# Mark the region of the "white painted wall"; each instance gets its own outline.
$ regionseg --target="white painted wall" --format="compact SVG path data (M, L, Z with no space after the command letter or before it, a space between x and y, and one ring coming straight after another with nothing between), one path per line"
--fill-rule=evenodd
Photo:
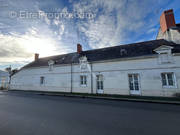
M7 88L8 86L8 82L9 76L8 72L0 71L0 88L3 87Z
M128 74L133 73L137 73L140 75L140 79L141 95L146 96L171 96L175 93L180 91L180 56L173 56L174 62L167 64L159 64L156 54L155 57L139 59L129 60L120 60L114 61L93 63L92 66L93 70L92 75L93 73L93 93L96 93L96 75L101 74L104 76L104 94L114 94L129 95L130 93L128 79ZM49 67L34 68L28 69L24 69L12 76L11 85L11 89L26 90L37 90L48 91L71 92L71 65L62 65L60 66L54 66L53 71L49 71ZM72 91L75 92L87 93L91 93L91 73L88 68L83 71L80 69L80 65L73 65L72 70L73 71L72 78ZM161 72L174 72L176 76L177 88L166 88L166 89L162 87L161 76ZM81 87L80 85L80 75L87 75L87 87ZM45 77L45 84L40 86L40 79L41 75Z

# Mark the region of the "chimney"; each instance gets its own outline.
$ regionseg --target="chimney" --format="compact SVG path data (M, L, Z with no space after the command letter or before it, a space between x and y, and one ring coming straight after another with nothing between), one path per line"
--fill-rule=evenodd
M35 54L34 60L37 61L39 59L39 55L40 54L36 53Z
M77 45L77 52L79 55L82 51L82 45L78 44Z
M167 31L169 28L177 26L176 25L174 16L173 9L171 9L169 10L164 11L160 17L160 26L163 33Z

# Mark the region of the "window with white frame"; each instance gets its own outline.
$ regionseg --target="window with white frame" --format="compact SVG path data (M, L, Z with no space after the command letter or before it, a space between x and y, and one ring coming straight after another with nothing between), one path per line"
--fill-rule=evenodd
M81 86L86 86L87 84L87 76L85 75L81 75L80 78L80 82Z
M40 83L41 85L45 83L45 78L46 77L42 76L40 78Z
M103 82L103 75L99 75L95 76L97 77L97 90L103 90L103 85L104 87Z
M161 73L162 82L162 86L165 87L175 87L176 85L175 77L174 73L170 72L171 73Z

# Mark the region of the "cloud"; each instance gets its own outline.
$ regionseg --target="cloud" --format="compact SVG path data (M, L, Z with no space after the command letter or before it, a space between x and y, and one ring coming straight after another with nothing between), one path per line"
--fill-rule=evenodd
M14 65L18 63L22 66L27 63L33 60L33 57L34 53L39 53L41 57L59 54L67 53L72 51L71 47L66 45L65 42L62 42L62 36L64 36L65 28L65 26L61 20L55 18L51 18L51 19L46 16L46 11L40 8L45 7L51 5L55 6L57 4L54 2L50 2L45 0L46 2L42 4L37 2L36 0L32 0L31 2L27 1L23 1L17 0L16 2L11 0L7 1L8 5L8 7L1 12L0 11L0 16L3 16L2 20L0 23L0 49L1 47L0 54L0 67L4 65L6 65L10 63ZM8 15L12 10L18 14L21 11L26 11L29 13L36 13L40 12L41 16L41 18L33 18L35 19L29 18L12 18Z
M156 13L159 7L156 6L157 3L163 3L167 3L167 0L163 1L159 0L159 1L154 0L150 1L130 0L111 0L107 1L101 0L97 0L85 1L81 0L73 3L73 10L76 11L81 12L85 12L92 11L95 15L96 13L96 17L93 21L91 20L86 21L88 22L83 22L79 24L78 23L79 30L80 32L84 32L89 44L90 48L99 48L116 45L130 42L137 41L140 35L142 35L151 29L152 30L157 29L156 25L158 24L159 14ZM152 9L150 5L154 5L154 9L152 11Z
M69 51L67 47L61 46L62 45L56 38L51 35L53 33L51 31L46 31L47 33L43 35L37 28L30 28L25 34L13 33L7 35L1 34L0 35L0 49L1 47L0 54L0 62L9 62L20 61L18 62L25 60L31 61L33 57L34 53L39 53L41 57L46 56L58 54L63 53L65 53ZM47 34L50 33L52 33L51 34Z
M50 25L51 21L48 17L46 13L44 11L40 10L38 10L38 13L42 19L46 22L47 25Z

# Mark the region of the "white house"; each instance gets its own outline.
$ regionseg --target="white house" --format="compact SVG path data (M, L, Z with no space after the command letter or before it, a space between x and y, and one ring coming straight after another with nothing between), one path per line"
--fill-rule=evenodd
M7 72L0 70L0 89L3 89L8 87L8 80L9 76L8 72Z
M11 90L23 90L67 92L90 93L97 93L127 95L134 94L132 95L153 96L172 96L176 93L180 93L180 44L173 42L173 37L169 42L166 38L161 40L159 34L158 35L159 39L143 42L117 46L91 50L83 51L80 44L77 45L77 52L62 55L40 58L38 54L35 54L35 60L24 67L11 77ZM172 18L167 16L171 14L166 14L166 10L162 15L167 17L166 19L162 19L160 31L161 35L165 34L172 27L168 25L166 30L162 32L163 26ZM178 24L176 29L180 29Z

